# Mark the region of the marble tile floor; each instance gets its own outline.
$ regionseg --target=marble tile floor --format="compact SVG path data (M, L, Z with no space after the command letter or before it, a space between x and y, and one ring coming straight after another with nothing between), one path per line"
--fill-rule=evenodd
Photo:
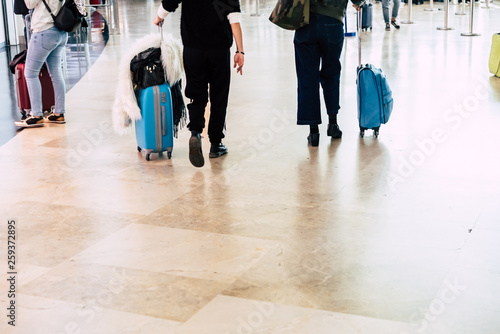
M263 16L254 16L255 2L244 1L242 21L246 58L243 77L233 74L225 143L231 152L225 157L207 160L203 168L192 167L188 159L188 131L184 129L175 141L172 160L156 156L148 162L136 150L135 134L117 135L110 129L110 112L116 86L116 73L121 56L140 36L157 31L150 21L159 2L123 0L113 6L120 31L111 35L101 55L67 95L68 107L67 124L24 130L0 147L1 259L0 301L3 311L0 332L18 334L77 333L108 334L138 333L219 334L259 333L336 334L495 334L500 332L500 164L498 130L500 119L500 79L490 76L487 66L492 34L500 30L499 7L489 10L478 7L475 29L482 35L471 39L459 35L468 30L468 18L454 15L458 7L451 5L450 25L456 30L438 31L444 20L443 12L425 12L426 5L413 7L414 23L385 33L380 4L374 3L374 31L363 33L363 61L382 67L390 81L396 101L391 121L382 127L379 138L359 138L356 111L357 38L347 38L344 44L340 125L345 134L341 140L329 140L323 123L319 147L307 147L308 128L296 126L296 88L292 32L280 30L266 20L271 8L262 7ZM9 220L16 220L16 299L8 297L7 237ZM179 37L179 12L166 19L165 30ZM16 303L16 327L7 325L6 308L13 299ZM349 8L348 22L355 22L355 13ZM203 145L205 155L209 148L205 133Z

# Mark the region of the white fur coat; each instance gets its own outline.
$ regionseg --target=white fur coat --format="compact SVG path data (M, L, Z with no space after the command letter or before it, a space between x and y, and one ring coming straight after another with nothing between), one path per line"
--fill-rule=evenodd
M172 85L181 79L183 74L182 45L179 40L175 39L170 35L164 36L163 41L160 38L160 34L152 34L139 39L123 57L120 63L119 70L118 85L115 94L115 98L112 113L113 124L115 132L119 134L124 134L130 131L132 122L141 118L141 114L134 91L132 81L132 74L130 70L130 62L137 54L151 47L161 47L162 62L168 82Z

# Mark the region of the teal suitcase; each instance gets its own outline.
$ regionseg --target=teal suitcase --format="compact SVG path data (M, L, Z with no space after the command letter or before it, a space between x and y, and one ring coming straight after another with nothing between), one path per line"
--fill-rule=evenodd
M139 152L144 152L146 160L150 160L152 153L156 153L161 154L166 151L169 159L172 157L174 131L173 120L173 113L171 91L168 82L164 84L141 89L138 94L138 101L142 118L136 121L135 126L136 138Z
M376 138L379 136L380 126L388 122L393 109L393 100L392 91L385 75L381 69L371 64L362 64L361 59L361 41L360 30L362 29L361 22L361 17L362 13L358 11L358 59L359 65L357 68L357 77L356 81L357 87L357 97L358 119L360 131L360 137L364 137L365 130L373 130Z

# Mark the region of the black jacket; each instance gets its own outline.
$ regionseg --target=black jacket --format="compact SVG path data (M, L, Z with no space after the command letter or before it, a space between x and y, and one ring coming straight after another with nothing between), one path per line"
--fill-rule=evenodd
M189 48L206 49L213 49L230 48L233 42L233 37L230 25L227 16L231 12L240 12L240 5L239 0L162 0L163 8L169 12L174 12L182 1L181 24L181 35L184 46Z

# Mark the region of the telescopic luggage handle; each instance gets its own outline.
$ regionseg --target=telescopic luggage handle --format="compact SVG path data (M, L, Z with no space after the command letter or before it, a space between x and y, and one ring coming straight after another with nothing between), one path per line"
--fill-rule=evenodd
M362 30L362 14L363 8L361 7L359 11L357 11L358 18L357 23L357 27L358 45L358 66L361 66L361 34L360 34Z
M158 29L160 36L160 41L163 41L163 31L162 27L163 25L163 21L160 21L158 25Z
M160 36L160 48L161 50L161 45L163 42L163 21L160 21L158 25L158 29ZM167 78L167 74L165 68L164 70L164 76L165 82L167 82L168 84Z

